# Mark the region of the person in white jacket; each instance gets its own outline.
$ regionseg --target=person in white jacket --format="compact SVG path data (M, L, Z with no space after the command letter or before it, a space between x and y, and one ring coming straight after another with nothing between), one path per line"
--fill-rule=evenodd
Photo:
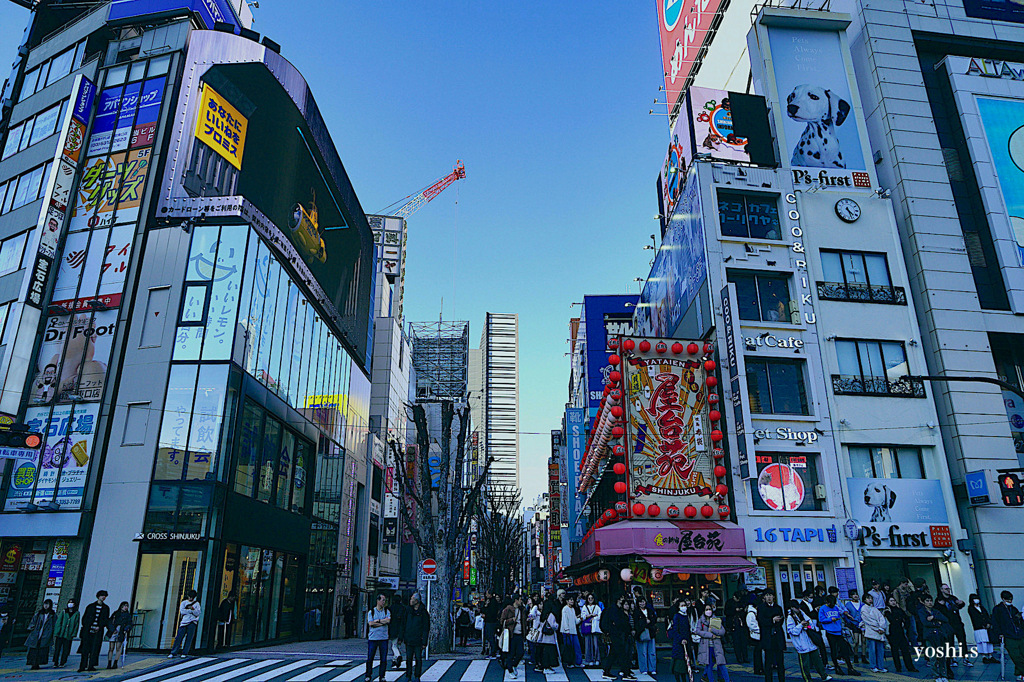
M861 623L866 641L868 653L868 661L873 672L888 672L884 667L885 653L885 641L888 630L888 621L879 609L873 604L874 600L873 595L869 592L863 595L863 606L861 610Z
M601 633L599 624L602 611L594 594L587 594L586 603L581 610L581 631L584 642L584 666L595 667L600 665L602 660L600 638Z
M563 648L562 653L564 668L580 667L582 663L582 652L578 636L579 630L579 619L576 612L575 597L569 596L561 613L560 630L562 637Z
M817 646L812 640L809 632L815 631L816 627L797 604L791 604L785 623L786 630L790 637L798 655L798 661L802 678L806 682L812 682L811 673L812 669L816 671L823 682L829 682L834 678L827 674Z
M753 674L758 675L763 675L763 663L762 665L763 653L760 638L760 629L757 618L757 610L756 605L752 604L747 606L746 623L749 632L751 647L751 658L753 666Z
M183 658L189 655L194 643L202 610L197 591L189 590L178 608L181 618L172 649L168 657L173 657L179 654Z

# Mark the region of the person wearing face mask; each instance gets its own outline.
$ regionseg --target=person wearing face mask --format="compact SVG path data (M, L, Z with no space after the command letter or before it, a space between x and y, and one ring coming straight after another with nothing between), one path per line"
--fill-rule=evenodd
M1014 672L1017 682L1024 682L1024 623L1020 610L1013 605L1013 594L1005 589L1001 594L1001 602L994 607L992 613L992 634L998 641L1002 640L1006 653L1014 663Z
M971 621L978 653L982 658L983 664L998 663L998 659L993 657L994 649L990 637L991 618L988 612L982 604L978 594L971 594L969 598L968 615Z
M674 682L692 682L693 675L691 661L688 650L692 635L687 611L688 607L685 600L680 599L675 602L672 616L668 628L668 634L672 644L672 670L674 677Z
M54 629L55 644L54 653L54 668L65 668L71 649L71 644L78 630L81 616L74 599L69 599L65 608L57 616Z
M719 618L715 618L712 603L705 603L703 615L697 622L696 634L701 638L698 654L698 664L704 666L704 674L709 682L715 682L714 672L716 669L724 682L729 682L729 674L726 666L722 637L726 634Z

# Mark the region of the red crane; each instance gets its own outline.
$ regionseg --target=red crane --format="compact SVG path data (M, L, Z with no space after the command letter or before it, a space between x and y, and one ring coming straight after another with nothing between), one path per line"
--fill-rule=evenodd
M416 194L410 195L386 207L380 214L407 218L443 191L455 181L466 177L464 164L459 159L452 172L440 178L433 183ZM389 207L401 203L400 207L394 212L388 212Z

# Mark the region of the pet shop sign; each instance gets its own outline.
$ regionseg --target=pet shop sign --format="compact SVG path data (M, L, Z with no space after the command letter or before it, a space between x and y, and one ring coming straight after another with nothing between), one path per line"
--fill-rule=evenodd
M808 186L820 189L853 189L858 188L871 189L871 181L869 173L862 171L828 170L824 169L819 171L799 169L792 169L792 179L795 186L802 187Z
M773 430L769 429L759 429L754 431L754 437L759 440L766 439L771 439L789 441L793 441L810 445L814 444L819 439L819 433L815 431L795 431L787 427L779 427Z
M948 517L939 480L930 479L875 478L848 478L852 517L861 527L858 539L860 546L890 549L948 547L945 540L949 535Z

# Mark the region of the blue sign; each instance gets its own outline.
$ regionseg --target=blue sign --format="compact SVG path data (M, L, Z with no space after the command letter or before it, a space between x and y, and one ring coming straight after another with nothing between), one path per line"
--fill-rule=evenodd
M99 95L97 111L94 121L87 152L88 156L104 153L108 151L111 143L124 88L120 85L103 90Z
M755 541L772 543L780 541L789 542L822 542L837 543L838 539L837 527L834 523L830 528L799 527L765 528L755 527Z
M83 76L77 93L75 99L75 104L72 110L72 114L73 118L84 125L88 122L96 92L96 87L94 83Z
M215 22L224 22L237 26L239 22L228 0L113 0L108 17L111 21L115 20L133 18L156 14L169 14L177 10L187 9L197 13L207 29L212 29Z
M630 322L638 296L632 295L599 295L595 296L584 296L581 325L586 352L584 360L586 399L589 409L588 418L594 418L600 405L607 376L611 369L607 361L611 351L607 346L609 328L618 334L632 333L632 326Z
M970 505L976 505L989 504L991 501L986 473L983 469L982 471L967 472L965 475L965 481Z
M566 412L567 462L567 506L568 518L563 521L569 530L570 542L582 542L582 525L575 523L579 510L577 495L579 473L584 453L586 436L585 437L586 412L585 408L568 408Z

